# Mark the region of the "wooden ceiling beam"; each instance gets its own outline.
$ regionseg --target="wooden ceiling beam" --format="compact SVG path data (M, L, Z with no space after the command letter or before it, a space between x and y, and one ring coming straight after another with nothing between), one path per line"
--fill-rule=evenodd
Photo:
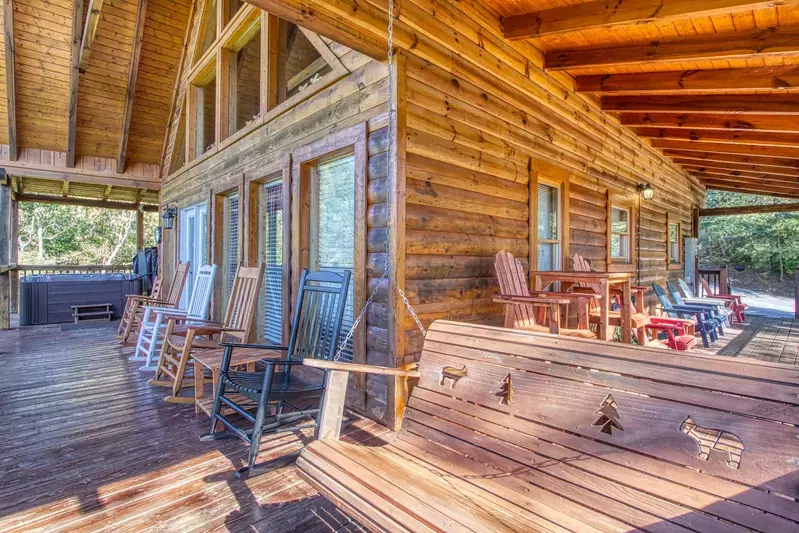
M56 196L32 194L18 194L18 201L50 204L73 205L87 207L95 207L122 210L136 210L140 209L146 212L158 212L158 205L144 205L126 202L108 201L79 198L64 198L60 196Z
M799 89L799 66L787 66L706 70L690 70L663 72L589 75L576 77L576 90L582 93L615 94L619 95L644 92L653 94L678 92L687 94L720 91L784 90Z
M82 41L80 47L79 71L82 73L86 71L95 37L97 28L99 21L103 4L103 0L90 0L85 26L82 36ZM82 18L82 8L81 10L81 20Z
M647 44L598 48L550 51L545 54L545 65L548 70L566 70L570 69L611 67L634 64L654 64L664 62L710 60L748 59L774 55L799 54L799 27L788 26L710 36L698 36L676 41L663 42L653 41Z
M780 192L746 189L738 187L732 187L721 185L709 184L705 184L706 188L720 191L767 196L782 198L790 198L792 199L799 198L799 195L779 193Z
M799 160L799 147L775 147L758 145L713 143L705 142L699 143L658 139L651 140L651 146L655 148L675 150L726 153L755 156L765 156L787 158Z
M16 161L18 153L17 138L16 104L15 58L14 27L14 15L13 0L4 0L3 11L4 9L4 32L5 54L6 95L7 107L7 120L9 151L9 157L11 161Z
M795 188L789 187L784 187L754 183L742 183L734 180L712 179L707 178L693 174L699 178L701 183L709 188L724 188L724 190L757 194L768 193L786 197L799 197L799 187Z
M601 98L601 105L603 110L608 111L658 113L692 113L778 115L799 115L799 95L793 94L769 95L760 94L754 95L725 95L717 94L697 96L675 95L606 96Z
M127 88L119 150L117 161L117 173L124 173L126 161L128 139L135 95L138 70L145 25L147 8L147 0L139 0L135 30L135 34L128 76Z
M703 17L733 13L774 6L776 2L770 1L755 2L744 0L716 0L712 2L698 2L691 0L627 0L610 2L602 1L594 1L549 9L503 18L503 31L505 38L512 40L526 39L585 30L609 28L617 26L641 24L651 22L661 22L690 17ZM790 0L786 2L777 0L776 5L795 2Z
M631 126L636 126L716 130L738 130L770 132L794 132L799 133L799 119L792 117L785 117L770 115L742 115L678 113L625 113L618 115L622 125Z
M799 186L799 177L792 177L737 171L724 170L698 166L694 167L688 166L682 166L686 171L694 175L703 176L714 179L725 179L739 181L743 183L751 182L781 186Z
M76 153L77 106L78 102L79 67L81 52L81 35L83 11L83 0L74 0L73 9L71 54L70 59L70 82L68 128L68 132L66 158L66 167L71 168L75 167Z
M641 127L636 129L637 136L648 138L655 138L677 140L687 140L701 142L713 142L746 143L776 146L799 146L799 133L790 133L732 130L728 131L720 130L695 130L680 128L665 128Z
M778 167L750 164L727 162L720 162L678 157L672 159L674 163L686 170L694 170L702 172L708 170L716 170L729 173L746 172L753 175L778 176L794 177L799 178L799 169L792 169L784 167Z
M723 216L732 215L757 214L799 211L799 202L791 203L778 203L766 205L749 205L728 207L710 208L701 208L699 211L699 216Z
M683 150L663 149L663 155L674 158L676 157L702 161L707 161L723 163L749 164L753 165L793 169L799 169L799 161L787 158L740 155L733 154Z

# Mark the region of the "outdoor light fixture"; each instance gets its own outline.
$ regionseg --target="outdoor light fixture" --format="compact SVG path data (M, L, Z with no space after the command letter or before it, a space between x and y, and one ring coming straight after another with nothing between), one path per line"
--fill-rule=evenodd
M168 230L174 228L174 222L176 218L177 214L177 209L176 205L172 205L166 204L163 209L161 215L162 221L162 225L163 229Z
M646 183L647 184L639 184L637 188L640 195L646 200L651 200L654 194L654 190L650 184Z

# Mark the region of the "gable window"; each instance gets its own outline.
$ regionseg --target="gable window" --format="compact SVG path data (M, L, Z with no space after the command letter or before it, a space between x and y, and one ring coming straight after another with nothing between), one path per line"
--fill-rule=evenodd
M323 57L317 47L326 46L317 35L306 31L294 24L281 20L279 25L277 87L277 103L279 104L297 94L305 91L322 79L323 76L331 71L331 67Z
M229 67L230 95L228 102L229 132L233 134L252 123L257 119L261 111L261 30L257 29L245 43L237 43L230 51Z
M189 89L188 111L189 115L189 159L193 159L212 149L217 142L216 133L216 111L217 79L216 65L215 61L209 61L193 81Z

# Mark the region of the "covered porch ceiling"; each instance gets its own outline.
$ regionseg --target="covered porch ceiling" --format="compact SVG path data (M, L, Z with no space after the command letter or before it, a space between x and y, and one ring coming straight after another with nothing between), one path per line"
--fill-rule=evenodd
M60 204L64 204L103 208L152 211L158 211L159 191L142 187L115 186L99 183L91 183L73 182L67 179L49 179L34 177L10 176L9 180L13 199L19 201Z
M551 2L547 0L484 0L502 16L504 36L510 40L526 40L545 54L545 66L548 71L565 71L574 78L577 91L600 97L602 108L644 138L709 189L799 198L799 1L781 0L768 2L729 0L710 2L679 0L577 1Z

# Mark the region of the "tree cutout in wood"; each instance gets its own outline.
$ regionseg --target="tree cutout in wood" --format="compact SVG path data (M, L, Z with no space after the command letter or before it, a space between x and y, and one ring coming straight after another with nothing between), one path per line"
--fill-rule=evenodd
M740 464L743 452L745 448L743 443L740 438L733 434L723 430L708 428L704 428L698 425L688 416L679 429L697 442L700 451L697 458L707 461L709 458L711 450L717 450L723 452L728 452L728 461L725 462L730 468L739 469Z
M443 386L446 379L451 379L450 389L454 389L456 382L467 375L465 364L463 367L459 369L453 366L447 366L442 368L441 373L440 385Z
M500 405L508 405L514 403L513 398L515 394L512 383L512 377L510 373L508 373L501 383L500 391L495 394L495 396L499 397L499 401Z
M611 395L608 395L601 404L599 409L595 414L601 416L592 424L595 426L600 426L600 431L605 434L612 435L612 430L625 431L619 420L619 415L617 409L617 404Z

